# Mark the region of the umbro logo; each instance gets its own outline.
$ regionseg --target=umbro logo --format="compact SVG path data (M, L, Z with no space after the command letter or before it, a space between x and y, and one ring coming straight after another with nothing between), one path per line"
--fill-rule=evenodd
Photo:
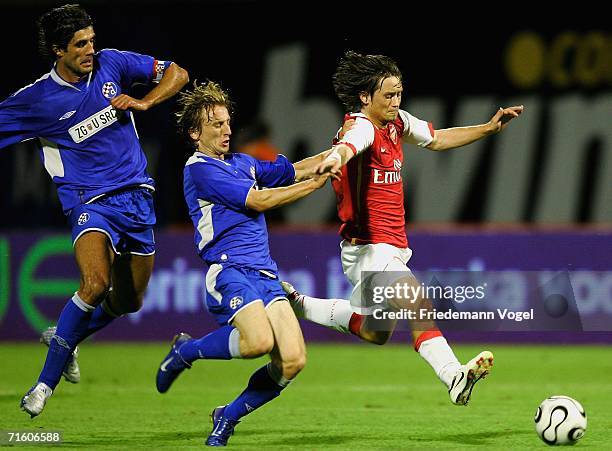
M381 147L380 151L381 153L385 153L388 151L383 147Z
M69 111L62 115L59 119L60 121L63 120L70 118L75 112L76 114L76 110L72 110L74 111Z

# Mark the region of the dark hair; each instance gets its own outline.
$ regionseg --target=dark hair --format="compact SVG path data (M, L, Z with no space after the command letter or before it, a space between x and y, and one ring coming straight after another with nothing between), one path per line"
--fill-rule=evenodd
M228 93L222 89L221 85L213 81L200 84L195 80L193 84L193 89L179 94L178 103L180 109L176 114L178 131L189 143L193 144L194 142L190 135L191 132L200 132L203 117L207 118L211 111L218 105L225 106L231 116L233 113L233 103L230 99Z
M44 56L55 58L54 46L61 49L66 49L70 41L76 32L93 25L93 20L83 8L77 4L68 4L51 10L44 14L37 20L38 34L38 44L39 52Z
M341 59L337 69L332 78L334 90L337 96L344 106L347 112L357 112L361 110L362 104L359 95L365 92L373 96L376 90L380 89L382 83L385 79L393 76L398 78L401 82L402 78L401 73L396 63L390 58L383 55L364 55L351 51L347 51Z

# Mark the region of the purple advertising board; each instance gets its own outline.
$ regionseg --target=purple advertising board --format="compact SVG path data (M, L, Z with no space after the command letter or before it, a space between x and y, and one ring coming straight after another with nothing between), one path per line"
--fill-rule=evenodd
M410 245L414 253L409 265L417 274L421 271L513 271L517 274L569 274L576 303L583 318L581 330L537 331L518 328L513 331L453 331L448 334L456 340L599 342L612 342L612 231L550 231L516 230L504 231L467 229L448 231L416 231L409 233ZM38 338L40 331L54 322L67 299L79 286L69 235L48 233L5 233L0 236L0 340L33 340ZM141 310L117 321L95 336L94 340L151 340L166 341L178 331L186 331L193 335L202 335L215 328L216 324L203 305L206 267L195 253L191 232L158 232L155 269ZM278 264L282 278L291 282L301 292L324 298L349 298L352 288L342 271L339 254L339 238L333 230L308 231L273 229L270 234L271 251ZM355 340L314 324L302 322L306 339L311 341L342 340ZM394 340L406 340L406 332L398 332Z

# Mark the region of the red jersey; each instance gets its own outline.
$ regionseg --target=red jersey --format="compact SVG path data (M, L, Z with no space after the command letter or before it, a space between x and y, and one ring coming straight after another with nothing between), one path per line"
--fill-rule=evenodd
M345 120L351 118L356 120L355 124L338 143L351 147L355 155L342 169L342 177L340 181L333 180L332 184L336 193L338 212L342 225L340 229L341 236L354 244L386 243L401 248L408 248L405 227L404 193L401 172L403 161L402 136L405 141L424 147L432 141L434 132L432 125L401 110L398 117L383 128L378 128L362 113L346 115Z

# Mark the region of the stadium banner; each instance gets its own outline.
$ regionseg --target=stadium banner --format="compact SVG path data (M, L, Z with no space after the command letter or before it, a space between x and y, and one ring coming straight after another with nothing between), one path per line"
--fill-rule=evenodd
M451 288L453 300L443 299L455 312L480 309L469 302L456 302L458 286L466 287L465 279L469 277L474 286L467 291L475 296L486 286L486 299L495 318L489 322L460 321L455 324L442 315L447 309L441 309L435 318L453 340L539 342L612 342L612 231L500 231L463 230L451 232L409 232L410 245L414 253L409 265L425 290L433 286ZM78 287L79 282L69 234L17 233L0 234L0 340L36 340L43 329L55 322L66 301ZM95 336L92 340L136 341L140 340L165 341L181 330L196 336L203 335L217 327L203 303L206 267L195 253L192 234L188 232L161 232L156 235L157 245L155 267L141 311L118 320ZM273 229L270 234L271 253L279 265L281 278L290 282L302 293L325 298L351 298L352 287L342 272L338 234L333 231L303 231ZM355 341L355 338L303 321L304 335L308 341ZM399 326L394 341L410 340L406 326ZM529 316L545 313L555 321L542 323ZM507 312L500 319L498 309Z

